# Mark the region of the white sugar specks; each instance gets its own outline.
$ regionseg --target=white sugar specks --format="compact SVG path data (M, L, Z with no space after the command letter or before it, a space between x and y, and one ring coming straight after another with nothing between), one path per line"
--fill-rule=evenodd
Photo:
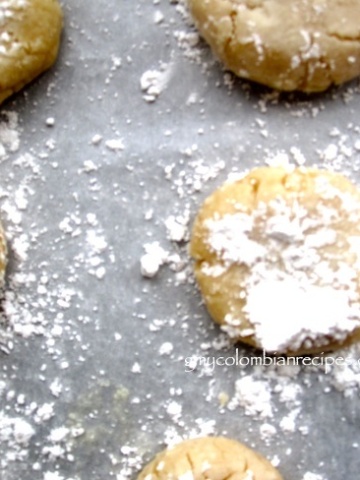
M9 446L8 458L21 459L26 453L26 449L31 439L36 433L35 429L29 422L22 418L13 417L11 418L6 416L0 412L0 444ZM0 460L0 467L6 464L6 456Z
M164 20L164 14L159 10L157 10L154 15L154 22L155 24L159 24L163 22Z
M246 415L258 415L263 418L272 417L273 413L271 405L271 394L267 382L259 380L255 380L252 376L246 376L241 379L237 380L235 386L235 395L229 403L228 408L233 411L238 406L243 407Z
M173 421L175 421L175 422L180 418L182 411L182 407L178 402L174 401L170 401L166 408L166 411L168 415L172 417Z
M160 346L159 351L159 355L163 356L166 355L170 355L173 351L174 347L172 343L168 342L165 342Z
M165 89L167 86L173 74L173 64L163 64L160 70L148 70L143 73L140 79L140 86L143 93L143 97L145 101L150 103L154 102Z
M10 423L11 425L12 423L13 431L13 435L15 440L17 444L23 445L27 445L32 437L35 433L34 429L29 423L24 420L20 418L16 419L12 419Z
M110 140L106 140L105 145L109 150L116 151L122 151L124 148L124 144L122 139L108 139Z
M306 472L303 477L302 480L326 480L326 478L319 474L317 474L310 472Z
M294 480L329 480L342 462L326 462L326 452L333 453L336 420L347 436L347 458L358 455L359 443L356 438L356 402L360 389L359 345L338 352L345 362L329 354L317 357L321 364L269 364L275 357L263 358L264 363L252 363L259 351L233 344L233 340L208 318L195 283L188 247L193 220L203 198L229 177L239 178L247 168L266 163L291 169L317 163L356 176L360 163L359 86L353 85L311 98L264 90L223 71L191 21L186 0L160 0L123 2L124 8L111 9L105 1L67 2L62 54L53 69L35 85L4 104L0 117L1 213L9 245L10 262L0 311L0 477L6 479L69 480L106 477L121 480L135 479L143 465L164 446L204 435L224 435L236 438L266 454L273 464L293 474ZM355 265L360 265L360 240L353 234L340 239L328 223L332 214L323 210L320 223L312 225L310 215L298 210L290 222L286 212L278 211L275 219L266 223L263 210L255 220L241 210L236 218L209 221L214 251L223 255L221 265L203 265L203 274L220 279L236 259L253 274L246 288L249 311L254 327L251 332L270 350L314 334L313 322L322 334L339 337L353 329L357 315ZM351 266L319 260L319 249L331 251L342 242L351 244ZM295 261L302 275L288 268L280 291L277 271L269 278L257 265L264 260L269 271L280 259L287 268ZM13 9L9 5L22 5L26 0L0 1L0 26ZM304 35L304 57L317 55L311 38ZM322 432L329 433L320 457L316 459L316 443ZM0 33L0 54L13 42L7 31ZM248 37L260 56L265 52L257 34ZM230 314L227 327L237 333L239 317ZM300 334L292 328L302 316L308 318ZM320 286L305 283L307 277L327 280ZM304 292L312 298L312 309L304 308ZM92 15L95 34L83 27ZM254 234L257 228L267 235L263 243ZM273 343L267 321L278 334ZM328 314L323 318L313 313L318 310ZM338 317L346 314L339 330ZM304 446L300 462L298 446ZM319 421L321 429L313 435Z
M159 271L160 267L167 261L169 254L160 246L158 242L154 242L143 245L146 252L141 258L140 262L141 266L141 274L145 277L151 278L155 276Z
M272 439L277 433L277 429L272 425L268 423L262 423L260 427L260 433L261 437L265 442L269 441L269 443Z
M20 142L20 133L18 121L18 115L16 112L8 111L3 111L2 114L3 119L0 122L0 160L6 156L8 152L15 152L18 150Z
M174 242L182 242L188 240L188 236L189 234L188 230L188 226L190 218L190 211L185 211L183 215L175 216L171 215L165 220L165 224L167 232L167 235L170 240Z

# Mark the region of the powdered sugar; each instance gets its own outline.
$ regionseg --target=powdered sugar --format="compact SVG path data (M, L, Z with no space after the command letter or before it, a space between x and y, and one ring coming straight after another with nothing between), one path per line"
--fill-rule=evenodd
M143 92L143 97L145 101L151 103L155 101L167 86L171 78L173 68L172 64L165 65L165 63L160 70L148 70L143 73L140 79L140 85Z
M245 409L245 414L250 415L259 415L260 418L272 417L273 413L270 398L271 400L271 394L266 381L256 380L250 376L244 376L244 377L236 381L235 388L236 393L228 405L229 410L234 410L238 405Z
M22 8L27 4L27 0L5 0L1 2L0 11L0 22L4 22L7 19L13 17L14 13L17 9Z
M2 114L4 120L0 122L0 160L6 158L8 152L15 152L19 149L20 139L20 131L18 121L18 114L13 111L3 111Z
M207 241L211 250L217 253L221 268L236 264L248 267L242 287L247 293L244 311L254 329L254 333L259 345L269 351L299 350L303 344L316 347L319 340L321 346L327 336L342 342L360 323L360 318L358 313L357 272L353 265L343 261L342 253L332 248L330 254L325 251L340 242L342 231L336 231L339 215L346 215L350 222L353 234L347 248L357 258L358 252L355 238L359 238L357 206L355 199L330 187L326 181L322 182L319 177L318 187L321 198L315 210L310 212L295 200L290 206L280 199L270 202L269 206L260 203L252 213L238 212L208 219L204 223L209 233ZM339 198L341 205L339 212L329 205L325 205L324 200ZM241 313L239 319L231 315L225 319L231 327L241 324ZM204 264L203 273L211 275L208 264ZM236 327L232 334L236 335Z
M254 226L253 218L249 215L240 213L233 215L226 215L219 219L210 219L205 222L206 227L210 233L209 243L212 249L219 254L227 266L233 263L243 263L251 267L257 260L266 256L267 252L265 247L249 238L249 234L252 230Z
M305 285L290 278L280 280L265 280L249 287L247 297L245 311L248 315L250 321L254 326L256 337L265 350L274 352L286 350L290 348L296 351L306 342L311 346L316 346L319 340L327 336L342 341L359 326L360 318L356 310L349 305L349 294L345 291L340 291L328 286L321 287L312 285Z
M27 6L27 0L6 0L1 2L0 9L0 26L2 27L2 31L0 37L0 55L11 55L22 46L17 38L13 33L12 29L8 27L8 22L16 16L20 10Z
M194 284L187 247L192 221L202 199L231 173L237 175L257 163L280 159L300 164L320 162L355 175L358 162L357 97L356 87L328 98L299 100L259 90L221 71L195 30L189 26L185 2L140 2L135 0L120 7L113 2L81 2L66 5L63 51L55 68L4 108L17 113L16 123L3 116L1 209L10 247L10 265L1 320L1 362L0 399L1 409L0 432L11 432L0 444L3 480L63 480L104 477L130 480L164 446L194 436L221 434L241 440L265 454L287 477L302 480L307 470L328 480L346 470L339 439L345 431L347 458L356 459L356 402L360 381L358 365L299 366L254 367L201 365L200 355L211 355L218 359L234 354L234 346L208 319ZM147 69L161 73L171 64L171 76L150 106L138 82ZM271 241L292 244L302 230L281 220L271 226ZM308 246L314 249L332 241L329 227L309 240ZM142 255L149 253L154 275L153 280L141 276ZM198 360L193 372L185 372L184 359L193 354ZM355 346L338 354L355 359L360 355ZM337 465L325 461L339 443ZM208 275L223 275L225 266L208 267ZM159 256L144 246L154 243L163 250ZM238 354L251 358L257 353L244 347ZM20 420L16 439L13 433L13 425ZM352 273L341 270L342 279ZM93 24L91 32L83 26Z
M160 246L158 242L154 242L143 245L146 252L141 258L140 262L141 264L141 272L144 277L150 278L155 276L158 272L160 268L169 258L169 254Z

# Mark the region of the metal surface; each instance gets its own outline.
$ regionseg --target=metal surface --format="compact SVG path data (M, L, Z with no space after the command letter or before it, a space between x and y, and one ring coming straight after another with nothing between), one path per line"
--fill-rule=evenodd
M268 418L239 407L232 410L219 404L219 398L234 397L235 380L254 371L246 367L217 367L212 371L185 372L185 358L204 352L208 358L235 355L235 347L216 348L220 333L208 317L192 281L178 282L176 273L166 264L152 280L141 277L139 261L146 243L158 241L163 248L187 261L186 244L175 244L166 237L165 219L189 209L191 220L203 198L233 172L242 171L283 150L292 158L293 147L300 149L308 163L336 166L360 182L357 172L360 160L356 144L360 99L357 82L315 97L277 96L263 88L228 77L202 42L190 51L197 53L195 61L188 58L189 45L179 40L183 34L193 32L174 2L135 0L65 0L65 24L60 55L55 67L0 108L4 111L17 112L21 129L19 150L9 153L0 163L4 225L9 232L11 252L9 279L19 317L13 312L11 322L27 323L40 332L13 334L14 326L8 327L10 353L0 352L0 408L7 419L22 418L35 430L28 442L14 439L14 431L0 446L1 480L135 478L137 468L161 449L171 433L185 437L211 429L212 434L226 434L247 443L271 459L277 456L284 479L302 480L306 472L317 473L316 480L357 478L360 464L357 445L360 414L357 390L348 396L332 386L333 376L305 369L290 381L302 390L294 403L282 401L276 391L287 379L269 371L267 380L274 415ZM144 100L139 81L147 70L169 71L164 88L152 104ZM216 177L206 180L204 172L197 170L200 160L211 172L221 159L226 163ZM22 235L22 242L28 243L27 258L19 261L15 239ZM284 429L282 420L298 407L294 431ZM271 424L277 431L267 441L261 433L262 424ZM21 210L14 200L20 186L28 202ZM18 158L27 153L33 156L31 166L19 165ZM23 217L18 225L6 206L10 203ZM336 162L328 152L329 143L337 147ZM59 427L68 429L63 439L55 437ZM239 347L240 355L254 355L253 351ZM202 188L197 192L195 178L201 179ZM91 140L96 135L103 137L98 145ZM53 116L54 126L45 124ZM121 139L115 146L107 141ZM170 350L160 348L171 342ZM46 407L52 412L47 419Z

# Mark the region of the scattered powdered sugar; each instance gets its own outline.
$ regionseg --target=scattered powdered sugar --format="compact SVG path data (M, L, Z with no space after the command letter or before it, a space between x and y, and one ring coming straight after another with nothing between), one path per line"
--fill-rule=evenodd
M293 437L311 434L313 426L303 414L308 392L317 381L324 392L354 400L360 389L360 368L358 362L332 363L316 368L301 365L268 367L261 366L227 375L229 370L216 372L212 364L201 364L201 356L215 352L218 357L233 352L229 339L222 333L209 341L210 327L196 308L200 296L193 297L193 279L187 248L192 220L202 196L220 181L224 172L238 174L247 151L246 124L237 129L227 112L221 129L207 117L207 89L214 80L208 73L213 61L191 24L185 0L172 2L185 24L179 28L169 19L165 2L154 0L149 22L152 27L166 31L166 48L174 42L184 56L201 66L205 84L187 89L179 107L179 122L164 108L170 120L165 141L159 140L154 170L163 175L162 189L179 200L167 206L165 215L159 220L156 204L147 205L142 217L161 234L161 241L154 235L135 238L145 251L140 260L140 274L149 279L155 278L163 267L159 282L138 281L143 291L134 300L134 311L122 312L133 320L131 332L139 332L139 346L136 352L126 352L127 338L120 315L112 334L105 342L106 356L98 355L97 340L104 341L101 333L119 299L111 292L111 303L102 290L112 268L121 269L125 283L132 273L121 253L113 249L112 212L94 213L102 200L101 183L112 158L121 157L139 180L141 191L147 188L141 177L142 171L131 164L133 138L117 131L117 118L111 118L112 133L92 130L85 141L96 151L93 158L81 156L77 180L86 181L93 196L90 205L69 186L69 207L55 206L53 232L37 224L37 187L46 183L51 169L63 173L61 163L54 162L52 155L60 146L55 132L63 122L57 113L47 112L41 121L48 136L42 148L37 145L18 155L21 133L17 112L3 112L0 124L0 161L11 161L16 172L21 171L21 181L13 187L1 187L1 207L11 251L12 264L3 301L0 322L0 351L12 363L0 381L0 439L0 469L7 478L20 478L22 465L35 478L46 480L76 480L91 471L85 463L93 455L102 472L118 480L129 480L138 474L151 450L158 451L161 443L171 446L185 439L207 435L229 434L231 424L238 436L269 448L272 464L283 466L293 447ZM265 147L257 151L257 157L272 165L305 164L307 147L296 140L287 150L277 151L271 147L274 138L271 122L263 115L279 102L279 93L262 93L252 107L258 112L251 144L257 134ZM348 127L349 132L331 131L329 145L317 145L314 155L328 167L355 169L354 155L360 150L360 144L348 132L359 135L356 124ZM140 86L145 102L154 103L175 80L176 65L172 51L171 62L146 71L140 76ZM303 234L301 222L287 222L285 214L268 226L269 242L284 244L289 258L293 258ZM32 388L42 390L43 401L37 403L23 388L21 365L16 361L20 342L39 345L39 362L30 381ZM346 278L352 287L353 270L342 268L322 290L313 291L316 306L326 292L326 307L334 317L337 308L343 311L350 307L344 291L330 287ZM243 244L247 250L227 252L229 263L237 254L237 260L252 264L267 254L267 249L248 237L254 225L252 220L240 215L237 220L243 231ZM76 375L76 380L103 382L105 394L100 400L86 388L82 406L87 423L71 412L64 420L64 409L80 401L68 386L68 378ZM132 390L126 410L122 411L118 402L113 409L105 405L111 394L114 379L105 375L109 358L115 372L122 371L125 367ZM280 297L275 278L249 289L254 318L268 313L264 299ZM106 195L113 195L117 210L113 219L114 226L124 214L118 207L122 204L129 206L132 193L126 190L126 178L115 193L116 179L109 174ZM336 242L335 233L327 227L317 230L316 235L306 234L307 248L315 250ZM322 110L310 101L286 106L290 118L315 118ZM133 61L130 54L111 55L106 87L119 70L123 74ZM197 126L193 132L186 128L186 148L176 150L181 133L182 107L191 110ZM302 305L303 282L293 278L291 271L287 279L288 297ZM213 225L219 249L225 237L232 244L237 238L225 220L222 225ZM185 381L179 374L188 348L197 350L191 367ZM215 87L225 86L225 95L238 91L233 75L225 73ZM233 129L235 142L242 145L235 151L225 150L226 129ZM305 480L328 480L319 473L296 471L293 478ZM155 304L163 300L171 304L172 316L159 316ZM192 292L179 300L168 296L168 286ZM21 0L1 2L0 23L12 5L26 3ZM360 357L359 346L337 352L350 360ZM203 269L209 275L222 275L224 266L208 266ZM34 270L31 262L41 249L47 256ZM298 261L313 266L317 256L306 258L301 251ZM259 337L269 338L261 320L256 322ZM337 326L330 320L319 326L326 333ZM144 63L136 65L135 92ZM95 333L94 345L83 338L90 329ZM218 136L210 150L207 135L211 131ZM297 334L284 328L282 342ZM164 366L171 384L168 391L161 390L165 385ZM124 123L132 124L131 114L124 109ZM159 101L151 110L160 115L163 102ZM48 265L53 261L61 266L53 272ZM135 257L134 280L139 274L139 266ZM309 45L303 55L316 55ZM354 93L349 90L344 98L348 103ZM97 98L106 103L105 89ZM172 152L171 162L166 158L168 145ZM283 450L280 443L284 437L289 446ZM262 46L256 37L252 41L259 50ZM163 286L154 296L148 294L157 290L157 282ZM30 229L25 226L29 217L33 218ZM297 315L306 314L308 310L299 308ZM348 240L357 249L356 237ZM131 411L143 405L144 412ZM99 433L93 426L99 418ZM97 100L91 97L89 84L89 104ZM315 268L323 277L322 265ZM317 465L305 466L317 472ZM131 284L131 294L139 285ZM122 282L118 290L127 288ZM55 241L47 243L52 234ZM79 444L84 450L78 455ZM306 334L311 337L311 325ZM246 350L249 359L254 354Z
M164 18L164 14L159 10L157 10L154 14L154 23L159 24L163 22Z
M187 259L182 258L178 252L172 252L162 247L158 241L153 242L142 245L146 253L140 257L140 270L143 277L152 278L156 276L163 265L169 265L171 269L177 273L177 278L181 283L182 273L188 264ZM181 215L171 215L165 219L165 225L167 237L169 241L178 244L182 244L189 239L189 230L190 212L186 207Z
M1 114L3 119L0 122L0 161L6 157L8 152L15 152L19 149L20 139L20 131L18 121L18 116L17 112L11 111L3 111Z
M168 261L169 257L169 253L162 248L158 242L144 244L144 248L146 253L142 256L140 261L141 265L141 274L145 277L152 278L158 273L161 266Z
M302 480L326 480L326 478L319 474L317 474L310 472L306 472L304 475Z
M165 342L160 346L159 351L159 355L163 356L165 355L169 355L173 352L174 348L173 344L170 342Z
M120 466L119 473L116 474L116 480L126 480L132 477L142 468L143 462L141 455L139 455L137 448L124 445L121 449L122 456ZM113 462L116 465L118 462L114 457Z
M169 63L170 64L163 64L160 70L148 70L143 73L140 79L140 83L141 89L143 93L143 97L145 101L150 103L154 102L165 89L167 86L173 74L173 64Z
M235 382L235 395L228 404L228 408L233 411L237 406L243 407L246 415L257 415L261 418L272 417L273 413L270 398L271 400L271 394L266 381L258 380L255 379L251 376L245 376Z
M199 34L196 32L191 32L180 30L176 30L174 34L180 48L184 52L184 56L189 59L194 61L199 64L201 63L202 55L202 50L203 49L199 48L200 38Z
M105 145L109 150L116 151L122 151L124 148L124 144L122 139L108 139L110 140L106 140Z
M209 275L221 275L226 267L236 259L249 265L261 279L262 274L254 269L258 260L268 256L268 245L276 245L290 264L294 259L296 265L305 272L310 268L314 269L316 281L325 278L325 285L318 287L314 284L304 285L307 274L294 275L292 267L284 275L289 292L279 291L277 276L257 283L253 293L253 312L268 313L269 306L284 304L283 298L292 299L284 305L284 317L291 310L291 318L298 317L311 313L301 335L311 338L315 331L311 320L317 312L324 310L330 314L320 318L316 316L316 332L329 333L338 339L352 331L358 317L356 308L351 308L349 301L356 298L355 274L353 268L342 265L334 272L319 261L318 251L337 242L337 232L332 226L336 214L331 207L325 208L319 207L319 218L310 217L305 209L298 205L292 218L284 205L279 204L273 205L278 211L278 215L259 227L258 220L239 212L231 218L209 220L208 226L212 232L212 247L223 255L224 266L204 266ZM280 435L287 436L300 434L303 438L311 433L311 427L303 418L302 408L307 389L318 378L323 384L325 392L342 391L344 396L353 398L360 389L360 367L356 359L360 357L360 348L356 345L338 352L339 358L354 359L340 365L334 362L331 356L322 356L330 362L317 367L301 365L301 361L291 366L286 364L285 360L274 367L259 366L246 374L240 371L232 395L221 391L218 397L221 412L227 410L235 414L243 414L259 424L259 436L266 445L271 445ZM211 171L202 160L194 159L199 153L197 147L188 149L189 159L186 170L179 170L174 164L166 168L166 177L171 187L185 203L164 221L164 229L172 245L164 247L163 259L189 239L189 228L188 211L197 209L186 202L202 190L213 179L218 177L223 167ZM189 364L188 371L197 372L200 378L211 378L206 396L209 402L217 397L215 393L219 379L215 374L214 365L201 361L206 351L215 348L215 341L212 345L202 344L199 352ZM165 444L177 444L184 438L180 427L182 415L178 416L181 404L168 404L176 425L166 428ZM268 163L292 169L291 160L300 166L306 161L299 150L294 149L289 153L268 154ZM289 340L292 346L300 333L285 328L289 322L276 329L283 338L277 337L278 342ZM352 201L345 195L340 195L344 207L356 223L358 218ZM255 237L249 234L255 226L268 234L267 244L258 244ZM313 309L303 304L301 296L307 287ZM219 341L219 352L228 351L229 343ZM278 456L273 456L273 463L277 466L283 462ZM353 290L349 291L333 286L346 284ZM264 218L264 206L259 211L259 218ZM305 242L307 248L299 250L299 245ZM165 346L159 348L159 354L164 355ZM193 279L185 268L189 283ZM275 349L280 345L271 344L268 349ZM299 308L294 308L294 295ZM309 478L316 473L306 472ZM291 456L291 448L285 454ZM270 319L274 326L274 315ZM355 240L352 248L357 249ZM169 228L176 234L169 234ZM337 314L340 310L342 320ZM263 337L270 338L265 332ZM166 259L161 265L167 265ZM328 197L333 197L334 191Z
M184 213L181 215L176 215L178 216L171 215L165 220L165 224L167 232L167 236L171 241L176 242L183 242L187 240L189 234L188 230L190 218L190 210L184 210Z
M1 370L4 381L0 379L0 445L1 449L0 470L12 475L18 465L29 464L35 444L38 451L39 461L31 465L35 475L44 469L44 465L50 462L53 466L60 458L69 463L75 461L72 452L74 439L80 435L79 430L61 425L55 426L63 396L66 390L61 372L72 367L59 344L69 333L69 310L76 311L76 304L85 295L79 283L79 271L83 270L101 280L106 272L106 263L113 263L113 253L99 219L96 214L89 212L81 214L75 209L65 214L61 221L50 228L42 226L35 214L29 228L29 213L34 214L37 210L36 188L42 185L46 164L43 159L51 161L52 149L45 153L32 148L30 152L19 153L21 134L17 114L5 111L0 127L0 158L11 164L16 182L3 181L0 192L3 221L9 246L10 266L7 273L6 287L2 293L0 324L0 355L13 355L17 362L16 345L23 344L32 337L41 336L43 363L31 378L47 386L53 400L39 403L22 393L22 374L14 369L11 375L7 373L5 361ZM54 244L48 241L53 235L55 245L60 245L66 237L69 248L74 238L77 243L72 251L73 263L68 266L65 278L55 271L49 272L48 265L49 254L56 263ZM46 372L52 360L57 366L57 378ZM34 268L34 259L41 249L47 255ZM74 323L70 335L77 342L81 342L81 338ZM50 470L44 473L44 478L66 478ZM16 389L11 388L13 379L18 377L20 381ZM79 314L77 319L81 325L87 321L84 315ZM81 352L86 352L87 344L81 343ZM90 173L94 168L88 168L78 174ZM51 429L46 439L44 433L51 425ZM120 148L120 143L110 146Z
M277 428L272 425L268 423L262 423L259 429L261 438L266 442L264 443L269 443L271 442L273 438L277 433Z

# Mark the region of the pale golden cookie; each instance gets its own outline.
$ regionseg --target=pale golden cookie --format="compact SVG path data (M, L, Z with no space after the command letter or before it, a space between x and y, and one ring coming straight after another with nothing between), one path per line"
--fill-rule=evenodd
M352 183L340 174L322 170L300 168L294 169L264 167L255 169L237 181L225 184L205 200L194 223L189 251L195 260L195 274L206 305L212 317L233 338L269 352L296 354L328 351L360 339L360 192Z
M331 85L346 82L360 75L360 2L355 0L187 0L200 33L209 44L216 55L222 60L226 67L237 75L269 86L280 90L314 92L323 91Z
M62 14L60 6L57 0L2 0L0 4L0 103L26 85L51 66L57 58L62 27Z
M273 467L269 461L253 450L236 441L222 437L203 437L185 441L158 454L140 473L137 480L282 480L280 473Z

